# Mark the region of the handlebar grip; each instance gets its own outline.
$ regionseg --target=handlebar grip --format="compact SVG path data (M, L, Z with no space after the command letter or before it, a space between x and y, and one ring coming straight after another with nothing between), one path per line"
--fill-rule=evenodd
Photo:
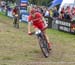
M49 27L44 27L46 28L42 29L43 32L45 30Z
M32 35L36 33L34 32L30 32L32 33L28 33L28 35Z

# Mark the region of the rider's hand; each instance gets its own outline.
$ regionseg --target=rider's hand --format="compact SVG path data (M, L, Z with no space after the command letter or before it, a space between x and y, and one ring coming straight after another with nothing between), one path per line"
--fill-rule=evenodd
M48 26L48 24L45 24L45 28L49 27Z
M45 24L45 25L42 31L48 28L48 24Z
M28 32L28 35L31 35L31 32Z
M18 17L18 14L14 15L17 17Z

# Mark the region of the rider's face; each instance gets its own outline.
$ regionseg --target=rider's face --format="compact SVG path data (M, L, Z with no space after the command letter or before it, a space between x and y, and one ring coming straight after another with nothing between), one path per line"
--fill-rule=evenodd
M35 13L31 15L33 16L34 17L35 17Z

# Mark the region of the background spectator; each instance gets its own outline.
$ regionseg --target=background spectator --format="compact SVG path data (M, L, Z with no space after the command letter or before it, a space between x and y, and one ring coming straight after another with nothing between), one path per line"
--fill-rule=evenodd
M53 11L53 17L57 18L59 15L59 14L56 7L55 7Z
M1 11L4 11L6 4L7 3L3 0L2 0L0 4L1 4Z
M44 15L49 17L50 15L50 13L48 9L47 9L45 13L46 14Z

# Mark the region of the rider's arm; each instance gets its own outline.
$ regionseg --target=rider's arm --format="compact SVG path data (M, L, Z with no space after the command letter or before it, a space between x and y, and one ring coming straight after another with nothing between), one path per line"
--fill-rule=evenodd
M48 24L44 17L42 17L43 22L44 22L46 28L48 25Z
M31 22L28 22L28 33L31 33Z

